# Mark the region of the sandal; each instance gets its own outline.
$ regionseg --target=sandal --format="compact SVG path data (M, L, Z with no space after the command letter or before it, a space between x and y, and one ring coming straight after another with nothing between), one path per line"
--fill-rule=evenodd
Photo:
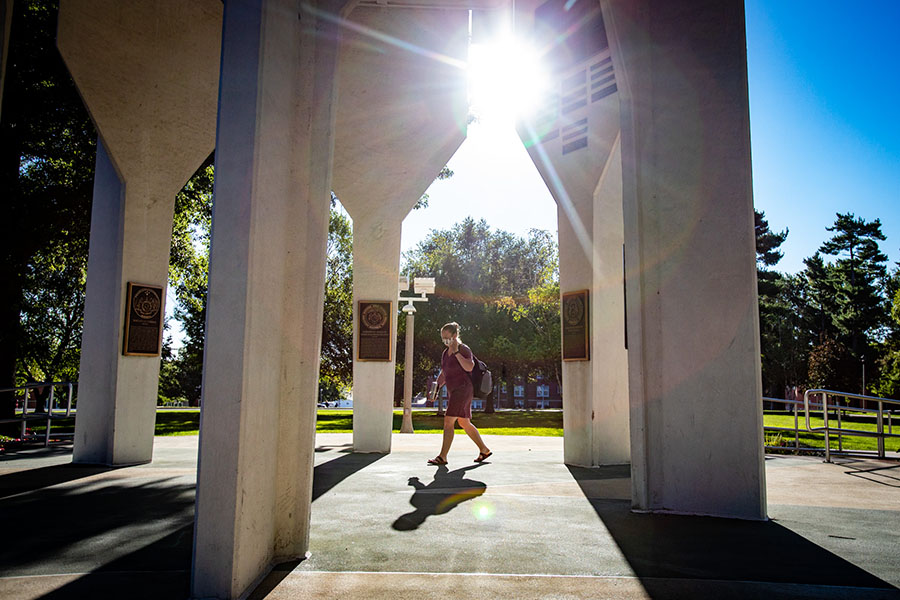
M429 460L426 462L430 465L439 466L448 464L447 460L439 456Z
M490 457L493 453L490 451L486 453L479 453L478 457L473 461L476 463L480 463Z

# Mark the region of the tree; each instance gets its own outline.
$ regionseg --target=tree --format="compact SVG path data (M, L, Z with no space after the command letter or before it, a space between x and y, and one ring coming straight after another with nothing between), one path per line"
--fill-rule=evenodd
M558 377L558 363L559 341L545 342L552 338L540 314L547 296L541 290L558 282L558 250L552 235L535 229L524 239L503 231L492 231L484 220L477 222L469 218L446 230L433 230L427 238L405 255L403 270L409 277L434 276L437 287L426 308L417 313L415 339L417 352L414 388L424 389L425 379L436 369L443 347L439 344L438 331L447 321L457 321L461 326L461 337L489 367L496 377L505 371L509 377L541 374ZM552 299L548 310L559 320L557 291L554 310ZM513 316L518 309L521 323L517 323ZM404 338L401 334L399 354L403 351ZM401 319L401 332L405 326Z
M891 313L891 328L880 349L878 363L878 376L874 380L871 390L877 396L896 399L900 399L900 288L893 293ZM896 280L900 275L900 271L894 273L892 279Z
M339 206L337 198L332 194L332 208L330 214L326 264L324 313L322 339L322 349L319 380L319 392L321 400L334 401L352 384L352 333L353 329L352 314L352 226L350 220Z
M444 166L438 174L434 181L450 179L454 174L454 173L448 166ZM413 209L423 209L428 207L429 197L428 193L423 193L417 202Z
M780 277L780 272L769 270L783 258L783 252L779 249L786 239L789 232L788 228L778 233L772 232L763 212L754 210L755 220L755 235L759 298L770 298L778 294L778 281Z
M819 250L823 254L838 257L833 266L833 277L828 279L837 304L832 317L840 335L846 338L851 351L857 357L864 355L878 330L886 325L887 306L883 291L887 273L885 263L888 257L879 250L878 241L885 241L879 218L869 222L850 213L842 214L838 213L834 226L825 229L835 233L830 240L823 243Z
M181 348L174 352L171 348L171 337L167 337L160 367L160 399L181 399L193 406L200 405L208 283L208 272L214 177L213 154L204 163L176 196L169 270L169 286L174 292L176 302L173 312L175 319L181 324L184 334Z
M851 354L848 348L839 341L830 338L826 338L810 351L809 362L809 384L811 388L821 388L841 391L857 389L858 377L857 362Z
M757 274L763 390L766 396L780 396L786 386L797 384L798 380L792 380L793 373L786 363L792 363L795 349L793 330L784 326L791 316L790 303L786 294L786 287L789 283L779 272L771 270L781 259L783 254L779 248L787 238L788 229L778 233L772 232L763 212L755 211L755 230L757 261Z
M4 190L6 222L16 224L0 237L0 387L10 387L28 376L39 378L69 377L77 367L90 213L96 133L55 46L57 3L49 0L21 0L14 2L0 132L0 189ZM0 417L10 417L14 408L11 395L0 401Z

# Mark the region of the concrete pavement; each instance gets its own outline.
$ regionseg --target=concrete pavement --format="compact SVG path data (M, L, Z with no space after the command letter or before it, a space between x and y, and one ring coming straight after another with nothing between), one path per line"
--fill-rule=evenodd
M818 457L769 456L766 461L770 521L766 523L669 515L631 513L629 468L581 469L562 465L562 438L487 436L495 455L480 466L473 463L477 449L466 437L457 435L447 468L424 464L438 449L439 435L393 435L391 455L352 454L350 434L318 434L310 554L305 561L277 566L249 596L254 599L321 598L654 598L900 598L900 464L892 461L846 460L827 465ZM65 449L21 451L0 457L0 527L4 541L0 555L0 597L11 599L56 598L184 598L188 596L197 437L157 437L153 463L120 469L73 466Z

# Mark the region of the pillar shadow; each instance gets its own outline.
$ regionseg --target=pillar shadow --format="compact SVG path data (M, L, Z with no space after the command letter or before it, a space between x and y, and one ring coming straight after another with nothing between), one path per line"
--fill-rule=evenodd
M249 595L246 600L263 600L292 572L298 567L302 560L292 560L275 565L272 569Z
M186 524L160 539L145 546L136 551L111 561L71 582L41 596L41 600L70 600L86 598L121 598L126 597L130 600L156 600L162 598L188 598L190 594L190 579L193 525Z
M598 498L591 495L592 482L604 475L591 469L568 466L569 470L609 532L651 598L683 597L684 587L673 586L672 581L743 582L829 586L840 588L871 588L896 591L893 586L792 531L772 521L761 522L722 518L632 513L629 501ZM853 597L853 589L847 589L847 597Z
M478 468L482 464L478 464L450 471L443 465L439 467L432 482L427 485L422 484L418 477L409 477L408 484L416 489L410 501L415 510L399 517L392 526L396 531L407 531L417 529L429 516L445 514L463 502L473 499L483 494L487 487L485 483L478 481L464 478L465 472Z
M900 465L892 465L867 468L869 465L863 465L858 467L852 464L841 465L846 466L854 470L844 471L848 475L890 487L900 488Z
M152 481L138 480L109 482L99 481L83 486L43 487L36 491L23 493L0 500L0 528L7 543L0 544L0 575L11 576L29 572L39 565L60 565L61 573L90 564L94 557L105 556L116 557L124 543L139 538L153 539L168 535L174 527L187 526L193 522L194 484L181 482L172 478ZM145 566L167 560L167 556L160 555L156 561L144 561ZM187 569L190 565L190 556L187 552Z
M15 460L23 460L61 456L71 456L73 452L73 445L72 440L67 440L59 442L54 442L51 438L51 444L47 447L44 446L42 441L8 442L4 442L0 448L0 463Z
M122 467L114 467L94 465L68 464L62 464L28 469L11 473L0 475L0 499L57 485L116 470Z
M380 454L346 453L337 458L320 464L314 467L312 501L314 501L348 477L379 460L386 455Z
M352 444L343 444L339 445L322 445L316 446L314 450L316 453L327 452L331 450L335 450L340 448L339 452L352 452Z

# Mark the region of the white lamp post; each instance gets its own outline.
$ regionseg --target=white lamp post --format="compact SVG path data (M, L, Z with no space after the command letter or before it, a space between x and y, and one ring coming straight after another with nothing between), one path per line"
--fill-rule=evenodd
M433 277L415 277L414 282L414 292L420 296L406 297L399 295L399 301L406 301L407 305L401 309L407 315L406 326L406 336L404 382L404 396L403 415L400 433L414 433L411 414L412 386L414 316L416 312L413 302L428 302L427 294L435 292L435 281ZM407 290L409 286L408 277L401 277L399 284L400 292Z

